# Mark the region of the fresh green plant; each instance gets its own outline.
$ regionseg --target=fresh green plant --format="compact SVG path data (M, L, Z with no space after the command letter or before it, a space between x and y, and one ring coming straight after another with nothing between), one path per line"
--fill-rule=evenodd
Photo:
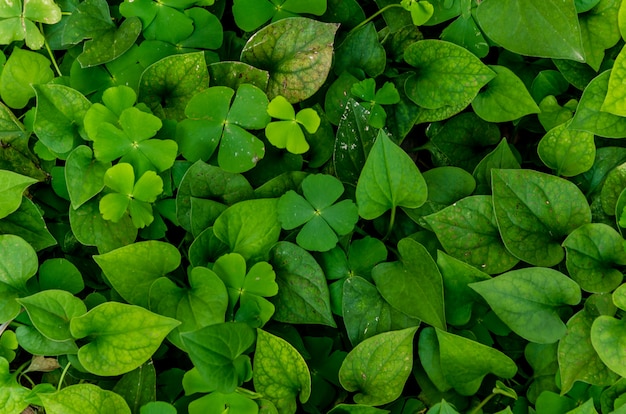
M381 413L618 413L626 411L625 290L626 249L626 108L623 81L626 76L626 3L618 0L124 0L0 1L0 414L45 413Z

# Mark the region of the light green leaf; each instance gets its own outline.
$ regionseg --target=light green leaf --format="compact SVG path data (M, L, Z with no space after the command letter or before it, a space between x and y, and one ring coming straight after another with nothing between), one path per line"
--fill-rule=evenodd
M9 362L4 358L0 356L0 401L3 401L3 410L8 414L18 414L23 412L27 408L29 404L26 398L30 394L31 390L18 384L16 377L9 372Z
M516 333L529 341L542 344L554 343L564 336L566 332L565 324L561 320L558 310L561 306L578 304L581 299L581 292L578 284L558 271L548 268L535 267L513 270L492 279L468 285L482 296L501 320Z
M231 393L225 394L218 392L213 392L208 395L205 395L192 401L189 405L189 414L218 413L228 412L229 411L244 414L257 414L259 411L259 407L255 401L239 393ZM176 412L171 413L176 414ZM154 413L158 414L162 413Z
M398 244L398 250L400 257L400 261L383 263L379 264L372 269L372 277L379 292L388 303L399 311L407 315L421 320L431 325L445 329L446 324L445 320L442 277L436 264L424 246L411 238L403 238Z
M594 0L595 5L585 13L579 16L579 21L584 49L586 57L586 62L597 72L600 68L605 55L605 49L608 49L615 45L620 39L620 34L619 27L614 23L618 18L618 13L621 3L619 0L606 0L598 1Z
M16 329L16 335L19 345L28 352L34 355L59 356L60 355L76 355L78 351L78 348L74 340L62 341L62 342L50 340L41 334L38 330L31 326L22 325Z
M98 414L106 412L112 414L130 414L131 411L126 402L121 396L114 392L109 390L105 390L93 384L86 383L67 386L60 390L52 394L42 393L38 395L43 403L47 413L54 414Z
M255 342L255 331L246 324L228 322L207 326L195 331L181 334L182 339L192 361L206 383L209 390L230 393L250 378L246 376L250 370L250 358L244 354Z
M37 272L38 264L37 254L33 248L23 239L14 235L6 234L8 235L0 235L0 304L0 321L3 323L12 319L19 314L21 307L19 303L15 300L19 297L28 295L28 290L26 286L27 281Z
M30 99L35 96L35 92L31 85L45 84L53 79L54 75L50 66L50 62L46 57L41 54L18 48L14 48L10 56L6 62L0 76L0 96L5 104L12 108L20 109L25 107Z
M296 349L285 340L257 328L257 341L254 362L253 380L256 391L260 393L274 404L280 413L291 414L296 413L297 407L296 396L302 404L307 402L311 394L311 376L306 362Z
M564 257L564 252L561 246L562 239L578 227L591 221L591 212L585 196L574 184L561 178L532 170L504 170L492 170L493 203L497 223L506 248L516 257L536 266L553 266L561 262Z
M519 260L510 254L503 243L499 232L493 210L492 196L469 196L434 214L424 217L424 219L433 230L446 252L456 258L472 265L489 274L495 274L510 270Z
M616 209L620 195L626 187L626 163L615 166L609 170L605 177L600 193L600 199L604 213L609 216L614 216L623 212L616 211Z
M108 280L119 294L130 303L148 308L150 287L155 280L168 274L180 265L181 257L177 248L171 244L159 241L145 241L128 245L100 255L95 255L93 258L102 269Z
M413 337L418 327L413 327L401 330L382 333L367 339L360 343L348 354L343 362L339 371L339 381L346 390L357 393L353 398L356 403L368 405L382 405L391 402L400 397L406 381L412 369L413 359Z
M35 328L41 333L49 339L56 341L64 341L72 339L69 325L72 318L80 316L86 313L87 309L83 302L72 294L66 291L60 290L45 290L26 297L18 299L18 302L24 306Z
M66 161L65 168L65 178L70 199L72 204L72 208L76 209L96 195L104 188L104 177L107 170L111 167L111 163L105 163L95 160L91 149L88 146L82 145L73 150L69 155Z
M357 184L356 195L359 215L366 219L373 219L379 217L388 210L400 207L416 208L424 204L427 198L427 188L423 177L412 159L381 130L367 158Z
M561 59L569 59L581 62L585 62L585 56L576 9L573 1L564 3L559 0L531 0L520 2L513 0L486 0L481 2L476 11L476 18L486 36L494 42L515 53L523 55Z
M572 232L562 243L566 250L566 265L570 277L579 284L582 289L589 292L602 292L607 293L612 291L620 285L623 279L623 273L614 267L626 265L626 252L623 245L623 238L610 226L600 223L593 223L583 225Z
M163 340L171 330L180 325L179 321L155 314L141 307L117 302L107 302L97 306L82 316L72 318L70 322L70 330L73 337L79 339L88 337L88 343L80 348L78 352L78 358L81 364L90 372L97 375L106 376L120 375L133 370L147 361L158 348Z
M324 83L329 72L332 63L334 35L338 28L337 24L319 22L311 19L294 17L275 22L259 30L249 39L243 49L240 61L270 72L270 77L267 90L268 97L272 99L281 94L291 103L299 102L313 95Z
M104 176L104 184L108 187L124 196L132 197L133 193L133 188L135 180L135 176L133 168L129 163L118 163L107 170Z
M567 331L565 336L559 341L558 350L558 357L562 386L562 390L565 394L570 391L576 381L581 381L590 384L600 386L607 386L613 384L617 377L617 375L608 369L604 364L594 349L591 340L591 328L596 316L591 314L587 311L583 310L575 314L567 323Z
M555 127L546 133L539 143L537 150L538 154L544 164L555 171L557 175L569 177L581 174L591 169L595 160L595 155L596 149L593 134L589 132L570 129L571 123L570 121Z
M491 65L488 67L496 73L496 77L490 81L478 94L472 102L472 107L477 115L488 122L503 122L515 120L527 115L541 112L539 108L533 99L520 78L511 70L504 66Z
M22 196L27 187L37 182L36 179L19 174L12 171L4 170L0 170L0 219L5 217L17 210L22 202Z
M626 51L624 47L615 60L613 67L611 70L608 85L608 91L600 109L605 112L622 117L626 116L626 105L624 105L623 101L626 96L619 88L623 81L626 70Z
M405 90L409 98L419 106L431 110L440 109L447 106L463 103L469 104L483 87L497 75L473 54L463 47L448 42L437 40L421 40L413 43L405 49L404 58L408 64L416 68L417 73L408 78L405 85Z
M594 320L591 327L591 342L595 350L602 361L607 367L621 376L626 376L626 349L621 345L626 339L626 321L616 319L610 316L602 315Z
M328 287L324 273L311 254L297 246L284 240L275 244L271 252L271 262L276 273L276 281L279 287L278 294L273 301L276 307L276 312L273 318L278 321L296 324L320 324L335 327L336 325L331 313Z

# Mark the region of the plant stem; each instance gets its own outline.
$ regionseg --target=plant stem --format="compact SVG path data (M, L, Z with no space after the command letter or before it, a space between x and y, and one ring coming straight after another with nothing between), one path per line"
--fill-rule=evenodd
M497 394L493 393L492 393L483 400L478 406L474 407L474 409L467 414L477 414L493 397Z
M389 237L391 234L395 222L396 212L396 206L393 206L391 210L391 214L389 223L387 231L382 240L382 241L386 241Z
M68 360L68 362L61 375L59 381L57 388L57 392L58 391L60 390L64 380L64 378L71 365L71 364Z
M347 36L349 36L381 14L390 9L398 7L402 7L402 5L400 4L390 4L386 6L379 10L368 18L367 18L352 29L350 31Z
M47 40L44 35L44 44L49 55L52 63L59 77L63 76L54 56ZM39 24L39 28L43 36L43 26L41 22Z

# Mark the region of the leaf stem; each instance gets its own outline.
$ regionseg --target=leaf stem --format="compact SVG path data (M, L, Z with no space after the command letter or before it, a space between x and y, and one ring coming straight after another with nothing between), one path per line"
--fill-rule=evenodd
M395 222L396 212L396 206L393 206L391 210L391 214L387 231L382 240L382 241L386 241L390 236Z
M483 400L481 401L479 405L478 405L471 411L467 414L477 414L492 398L496 396L496 393L492 393Z
M386 6L379 10L368 18L367 18L352 29L350 31L347 36L349 36L358 30L378 16L386 11L390 9L399 7L402 8L402 4L390 4Z
M59 77L63 76L54 56L47 40L44 35L44 44L49 55L52 63ZM43 25L40 21L39 24L39 28L43 36Z
M64 378L71 365L71 361L70 363L69 360L61 375L59 381L57 388L57 391L60 391L62 385L64 380Z

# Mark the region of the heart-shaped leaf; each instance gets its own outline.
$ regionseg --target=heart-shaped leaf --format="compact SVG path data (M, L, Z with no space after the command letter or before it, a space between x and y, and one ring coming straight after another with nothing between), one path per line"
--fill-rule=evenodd
M40 397L47 412L54 414L58 414L76 411L86 414L95 414L105 412L113 414L131 414L129 406L121 396L114 392L109 390L105 390L93 384L84 383L86 384L77 384L68 386L52 394L42 393Z
M22 202L22 196L27 187L37 182L37 180L11 171L4 170L0 170L0 218L3 218L17 210Z
M72 204L72 208L76 209L96 195L104 188L104 177L106 172L111 166L111 162L105 163L101 162L94 159L92 151L89 147L82 145L73 150L67 158L65 168L65 177L68 191Z
M0 76L0 96L5 104L12 108L20 109L25 107L30 99L35 96L35 92L31 85L44 84L53 79L54 75L50 66L50 62L46 57L41 54L18 48L14 48L6 63Z
M594 141L594 135L589 132L570 129L571 122L567 122L555 127L546 133L539 143L537 150L542 161L549 167L555 170L557 175L569 177L583 173L589 170L593 165L595 158L596 147Z
M604 364L613 371L623 377L626 373L625 365L626 357L626 353L624 349L621 345L625 339L625 321L617 319L610 316L602 315L594 320L591 326L591 342L593 347Z
M15 299L21 296L28 296L28 291L26 285L27 281L37 272L38 264L37 255L31 245L18 236L6 234L8 235L0 235L0 262L3 264L0 267L0 302L2 305L0 308L0 320L3 323L12 319L20 313L21 306Z

